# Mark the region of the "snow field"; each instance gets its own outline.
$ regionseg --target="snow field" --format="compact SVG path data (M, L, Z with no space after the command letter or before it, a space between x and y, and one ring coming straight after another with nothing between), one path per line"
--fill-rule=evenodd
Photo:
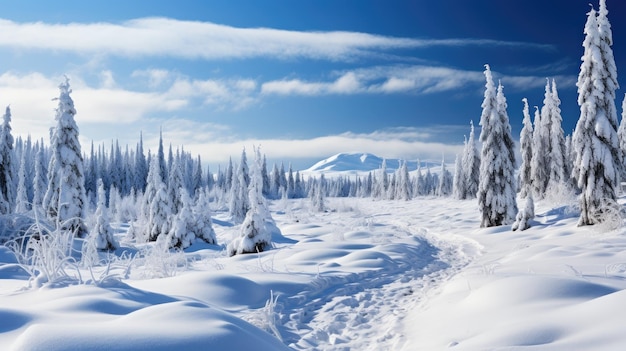
M401 201L327 198L329 212L311 212L308 200L281 200L270 203L270 210L283 235L274 233L272 249L261 253L228 257L224 244L239 234L238 226L230 224L226 213L215 211L214 226L219 246L198 242L183 252L161 252L150 244L135 247L124 241L124 226L115 233L121 245L114 268L119 279L104 279L95 284L65 284L25 290L28 278L7 249L0 250L0 349L7 350L171 350L241 350L245 349L268 350L527 350L621 350L626 341L622 331L625 320L620 310L626 300L626 243L623 230L602 233L593 227L576 227L577 212L566 207L552 207L539 201L530 230L512 232L509 225L478 230L480 217L475 200L458 201L435 197ZM145 254L125 262L122 252ZM94 276L100 276L104 267L94 267ZM91 276L83 266L79 268L83 277ZM169 262L165 269L156 263Z

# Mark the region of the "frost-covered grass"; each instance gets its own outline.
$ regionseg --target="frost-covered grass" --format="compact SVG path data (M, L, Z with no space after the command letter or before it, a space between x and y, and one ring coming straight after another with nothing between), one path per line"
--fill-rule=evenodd
M115 233L121 247L110 253L94 250L88 239L75 239L56 235L32 245L42 245L19 253L40 254L44 261L26 260L6 249L0 251L0 350L69 350L78 349L137 350L203 350L207 349L258 350L442 350L529 349L554 350L620 350L626 343L622 330L626 317L619 312L626 301L626 230L576 226L578 215L569 204L554 205L538 200L529 230L512 232L509 226L480 229L476 200L459 201L435 197L401 201L374 201L370 199L327 199L327 212L311 211L306 200L275 200L269 207L280 232L273 233L273 247L263 252L229 257L225 245L240 234L240 227L228 221L228 213L216 210L213 223L218 245L198 241L184 251L166 250L162 242L142 244L125 241L127 225L117 227Z

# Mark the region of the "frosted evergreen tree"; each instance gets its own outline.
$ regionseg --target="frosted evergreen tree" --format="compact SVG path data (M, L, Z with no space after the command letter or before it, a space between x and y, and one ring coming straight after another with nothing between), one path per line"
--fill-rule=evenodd
M265 154L263 157L262 169L263 185L263 192L264 196L269 197L271 196L271 184L270 179L267 168L267 164Z
M623 167L621 169L620 178L622 181L626 180L626 167L623 166L626 164L626 93L622 102L622 110L621 121L618 130L618 138L621 154L621 158L620 160Z
M215 232L213 228L210 209L209 197L205 189L200 188L198 192L198 198L192 209L195 220L195 231L196 237L210 244L216 244L217 241Z
M182 205L181 201L182 198L180 194L182 188L185 188L184 183L181 165L181 157L179 152L173 159L170 168L168 178L167 187L167 191L170 198L172 213L176 214L181 209Z
M76 113L73 101L70 96L71 91L68 77L65 82L59 85L60 93L55 117L57 124L51 135L51 156L48 168L48 188L43 200L43 205L48 218L53 221L59 223L61 229L73 231L78 236L82 237L87 232L83 222L84 214L87 204L84 183L83 161L80 143L78 139L79 132L74 117Z
M181 207L174 217L168 237L169 241L169 248L176 248L185 249L192 245L196 237L196 219L193 212L191 200L187 191L185 188L181 188L179 194L180 198L178 201Z
M453 177L451 173L447 169L445 164L445 160L442 159L441 170L441 175L440 175L435 193L438 196L449 196L452 190Z
M137 145L135 153L135 158L133 172L134 170L133 177L134 178L133 185L134 189L138 192L143 192L145 191L148 172L148 165L144 154L143 143L143 136L140 132L140 139Z
M489 227L512 223L515 219L517 212L515 181L515 167L514 144L511 134L511 129L506 109L506 100L503 93L503 88L501 83L496 91L489 65L485 65L486 88L482 105L483 109L480 124L482 128L480 138L482 142L480 173L480 179L478 193L479 208L481 213L481 227Z
M193 193L190 195L196 195L197 191L203 187L204 185L203 175L202 168L202 164L200 155L197 156L197 161L193 164L193 168L192 187Z
M462 158L457 154L455 158L455 170L453 178L453 187L452 194L453 198L458 199L463 199L465 195L465 185L462 166ZM467 144L467 142L464 143Z
M548 146L547 143L546 132L543 124L541 115L537 106L535 106L533 139L532 148L533 152L531 160L531 184L534 197L540 199L544 197L548 182L548 174L547 155L546 151Z
M172 212L172 206L170 198L167 192L167 188L163 182L159 182L157 186L155 194L150 203L147 225L148 241L155 241L162 235L166 236L170 232L172 225L171 221L174 214Z
M268 209L262 192L263 184L263 180L261 172L262 166L262 160L259 148L254 150L255 158L252 167L252 173L250 179L249 191L250 207L242 224L240 236L228 245L228 251L230 255L261 252L270 248L272 240L272 232L279 231L274 222Z
M160 131L158 148L156 157L158 162L159 169L159 173L161 177L162 182L166 184L167 183L168 175L168 169L166 161L164 152L163 145L162 131Z
M114 232L111 226L107 207L106 206L106 195L103 182L100 178L97 182L97 206L95 214L95 223L90 232L90 235L95 242L96 249L101 250L114 250L119 247L119 245L114 236Z
M565 175L566 168L565 147L565 139L563 130L561 126L562 120L560 106L560 101L554 79L553 78L550 93L550 100L548 114L549 118L548 145L548 183L554 185L565 184L569 176ZM542 119L546 119L545 118L542 110Z
M229 207L229 211L232 221L236 223L241 223L245 218L246 213L249 209L248 188L245 184L245 180L242 172L238 171L233 177L231 184ZM240 170L242 168L237 168Z
M524 208L519 211L516 217L516 219L511 228L513 231L518 230L522 231L530 228L530 221L535 218L534 206L534 202L533 198L532 193L528 193L526 197L525 204Z
M34 170L35 174L33 180L33 192L32 209L43 209L42 205L44 196L48 186L47 170L44 161L44 150L43 145L38 149L35 155Z
M386 159L383 159L380 169L378 171L379 176L377 177L377 181L375 189L375 197L382 199L386 198L387 193L389 186L389 178L387 172L387 168Z
M529 111L528 100L525 98L522 99L524 105L523 110L523 127L520 134L520 142L521 164L519 170L520 196L523 198L527 197L532 191L532 173L531 168L533 152L533 127Z
M311 179L311 187L309 191L310 193L310 198L313 210L319 212L326 212L326 205L323 174L318 181L318 179Z
M20 159L20 167L18 173L18 181L17 194L15 208L15 213L26 213L30 209L30 205L28 199L27 190L26 167L26 161L27 153L23 152Z
M480 175L480 164L481 162L479 150L475 142L475 134L473 121L470 121L470 131L466 146L464 150L462 161L463 172L465 179L465 193L463 199L475 198L478 190L479 179Z
M611 48L612 43L605 1L600 0L600 16L596 17L596 11L592 8L588 15L584 30L585 38L583 42L584 52L577 84L578 92L578 103L581 111L572 140L572 146L576 156L572 173L581 191L580 200L581 214L578 225L591 225L603 222L606 212L617 211L616 193L619 186L619 179L621 156L617 134L618 124L614 100L617 87L617 74Z
M7 106L3 118L3 122L0 131L0 190L3 199L0 202L0 214L7 214L13 211L16 194L16 182L17 178L14 157L14 139L11 132L11 128L10 124L11 120L11 114L10 107Z
M407 163L406 161L402 161L402 163L398 172L398 180L396 183L396 192L395 199L409 200L411 199L410 186L410 180Z
M157 157L151 157L150 159L149 170L147 175L146 186L142 201L141 210L142 219L146 221L150 218L150 208L152 201L156 195L157 191L161 186L165 187L161 174L161 168Z

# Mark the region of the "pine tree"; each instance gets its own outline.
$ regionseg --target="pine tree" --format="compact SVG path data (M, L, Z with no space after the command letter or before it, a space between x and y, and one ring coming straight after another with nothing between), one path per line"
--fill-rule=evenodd
M523 198L527 197L532 191L532 175L531 168L533 153L533 129L529 111L528 100L524 97L522 100L524 104L523 111L523 127L520 134L520 141L521 163L519 171L520 195Z
M138 192L144 192L146 188L147 177L148 173L148 165L144 154L143 145L143 137L141 132L140 134L140 140L136 148L134 166L133 171L134 169L133 179L134 177L133 185L134 189Z
M441 170L441 174L439 178L438 184L435 192L437 196L449 196L452 190L452 186L453 178L451 173L447 169L445 164L445 160L442 159Z
M162 235L166 235L170 232L172 225L171 221L173 216L171 201L164 183L160 182L156 191L155 195L150 204L148 222L148 241L155 241Z
M119 245L115 239L113 230L110 224L108 211L106 205L106 195L103 182L100 178L97 182L97 206L95 214L95 224L91 230L90 235L94 236L96 250L115 250Z
M555 81L553 78L550 92L549 115L549 128L548 132L549 136L548 143L548 163L549 167L548 172L548 183L554 185L565 184L569 176L565 175L566 168L565 149L565 139L563 130L561 126L562 122L560 107L560 101L557 90Z
M506 111L506 100L503 93L503 88L501 83L496 91L489 65L485 65L486 88L482 105L483 110L480 123L482 127L480 138L482 142L480 173L480 180L478 194L479 208L481 212L481 227L489 227L512 223L517 213L515 182L515 168L514 143L510 133L511 129Z
M78 128L74 119L76 112L73 101L70 96L71 91L68 77L65 82L59 85L60 93L55 117L57 124L51 136L51 156L48 171L48 188L43 200L43 205L49 219L58 223L61 229L73 231L77 236L83 237L86 232L83 220L87 204L84 183L83 161L80 144L78 138Z
M263 180L261 172L262 166L262 160L259 148L254 150L255 157L252 169L252 174L250 180L249 192L248 196L250 200L250 207L242 224L240 237L236 239L228 245L228 250L231 256L237 254L262 252L266 250L271 246L272 238L272 232L278 230L275 225L264 199L262 192Z
M0 214L7 214L13 211L16 194L16 189L15 187L17 178L15 170L14 151L14 139L11 132L11 128L10 124L11 120L11 114L10 107L6 106L6 111L3 117L3 122L0 131L0 192L3 198L0 202Z
M216 244L217 241L215 232L213 228L209 203L209 198L205 189L199 189L198 194L198 198L195 205L193 207L193 216L196 220L195 225L195 229L196 237L210 244Z
M398 171L398 177L399 179L396 184L396 193L395 198L398 199L407 200L407 201L411 199L410 186L410 178L409 176L407 162L403 161L399 170Z
M182 198L180 194L182 189L184 189L184 182L182 172L181 162L181 158L180 153L177 152L176 157L173 158L172 163L170 167L167 185L167 192L170 197L171 209L173 214L177 214L182 207Z
M185 249L192 245L196 237L196 220L193 213L191 200L187 191L185 188L181 188L179 194L181 198L176 201L179 202L181 207L174 217L168 237L169 241L169 247Z
M43 199L48 186L47 169L44 162L44 148L42 144L35 155L34 170L35 174L33 180L33 194L32 207L34 210L43 209Z
M458 199L464 199L465 195L465 185L462 166L462 158L457 154L455 158L455 170L453 178L453 187L452 194L453 198ZM467 144L467 142L464 143Z
M473 121L470 121L470 132L464 152L462 160L463 173L465 181L465 193L463 199L474 198L476 197L478 189L480 173L480 165L481 161L479 151L475 142L475 134Z
M618 138L621 154L621 158L620 160L622 165L626 165L626 93L622 102L622 110L621 121L618 130ZM626 180L626 166L621 168L620 178L622 181Z
M30 206L28 199L27 192L26 169L26 161L27 153L23 152L20 159L20 166L18 174L18 182L16 202L15 209L15 213L25 213L29 210Z
M573 174L581 191L580 200L581 214L578 225L590 225L600 223L604 220L605 212L617 210L616 194L619 184L619 179L621 156L617 134L618 125L614 100L617 87L617 74L611 48L612 42L605 1L601 0L599 17L593 7L589 13L584 31L585 37L583 42L584 52L577 84L578 90L578 102L581 113L573 135L572 142L576 158L573 169Z

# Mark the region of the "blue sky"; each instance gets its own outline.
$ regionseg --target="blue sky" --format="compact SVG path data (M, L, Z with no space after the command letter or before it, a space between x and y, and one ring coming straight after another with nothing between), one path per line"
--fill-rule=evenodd
M469 129L469 121L479 122L484 83L483 66L487 62L504 85L514 137L518 137L522 118L522 97L528 97L530 105L541 105L546 77L557 79L566 134L571 132L579 115L575 83L582 53L583 30L589 0L509 0L369 1L365 0L267 1L178 1L47 2L43 1L5 2L0 18L0 104L12 105L14 134L45 137L53 124L56 88L65 73L71 80L83 147L116 139L133 147L142 131L148 147L154 148L161 127L165 142L201 155L205 163L224 164L230 155L237 160L242 148L260 144L269 159L293 162L296 168L306 168L318 160L339 152L371 152L383 157L438 160L443 153L451 163ZM607 0L614 37L614 48L619 73L626 47L626 24L616 20L626 15L626 4L616 0ZM624 93L617 91L619 107Z

